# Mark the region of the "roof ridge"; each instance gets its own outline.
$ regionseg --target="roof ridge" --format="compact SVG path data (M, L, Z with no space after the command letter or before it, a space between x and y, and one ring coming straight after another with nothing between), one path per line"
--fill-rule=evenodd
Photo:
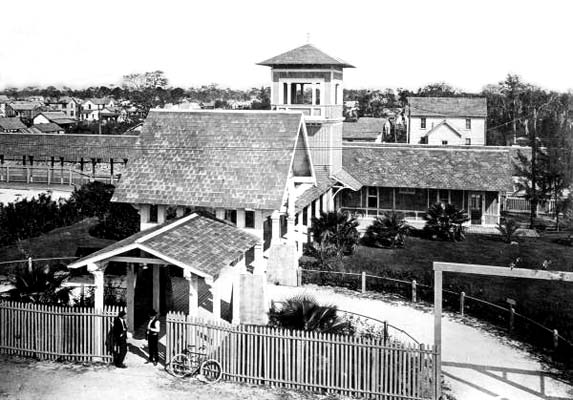
M181 225L198 216L197 212L191 214L174 222L166 225L140 238L136 239L134 243L138 244L142 244L151 239L157 236L173 229Z

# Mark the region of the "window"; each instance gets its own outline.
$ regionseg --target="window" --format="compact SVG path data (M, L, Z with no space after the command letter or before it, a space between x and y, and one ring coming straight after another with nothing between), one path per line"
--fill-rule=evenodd
M446 140L442 140L442 145L448 145L448 141Z
M378 208L377 188L375 187L370 187L368 188L368 192L367 207L370 208Z
M466 138L465 140L465 144L467 145L471 145L471 138Z
M426 136L422 137L420 139L420 144L428 144L428 137Z
M283 104L288 104L288 95L289 85L287 83L283 83Z
M72 109L70 112L70 116L74 117L74 112Z
M302 216L303 220L302 223L305 227L307 224L307 219L308 211L308 207L305 207L303 210Z
M157 223L158 221L158 206L156 205L151 205L149 209L149 217L148 222L153 223Z
M255 213L256 212L247 210L246 212L245 210L245 227L248 228L255 228Z
M237 219L237 215L236 210L225 209L225 220L234 223L232 224L236 224Z
M88 110L91 110L92 106L91 108L91 104L88 104Z
M466 118L466 129L471 129L471 120L470 118Z
M426 129L426 118L424 117L423 116L420 120L420 128L422 129Z

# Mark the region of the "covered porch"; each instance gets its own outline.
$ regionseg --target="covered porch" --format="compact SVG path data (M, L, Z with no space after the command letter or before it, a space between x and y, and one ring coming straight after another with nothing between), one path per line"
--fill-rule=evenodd
M257 275L256 282L264 280L264 267L262 259L255 259L255 247L260 243L260 239L222 221L192 214L185 217L170 221L134 235L70 264L68 268L77 270L83 269L93 277L94 295L94 307L102 310L105 304L105 290L111 276L121 276L121 286L125 288L125 300L129 328L133 331L147 316L152 309L162 314L172 311L184 312L189 315L219 320L224 319L234 323L244 322L242 314L251 316L250 309L256 302L248 299L241 303L241 292L253 285L253 276ZM259 308L264 302L264 293L261 288L261 297L257 299Z

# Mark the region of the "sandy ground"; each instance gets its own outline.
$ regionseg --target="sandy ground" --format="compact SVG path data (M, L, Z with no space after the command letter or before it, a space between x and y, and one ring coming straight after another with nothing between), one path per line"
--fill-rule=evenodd
M43 361L39 362L27 359L0 356L0 399L37 400L37 399L48 400L72 399L77 400L121 400L128 399L138 400L153 399L236 400L301 400L306 399L323 400L335 398L259 386L221 382L210 385L202 383L193 378L178 379L170 375L159 365L155 367L151 364L145 364L144 359L130 352L126 359L127 369L118 369L112 366L87 366Z
M42 189L34 189L20 188L14 187L16 188L0 188L0 203L5 204L12 202L16 202L25 198L30 199L37 196L42 193L47 193L51 194L52 199L56 201L60 199L65 199L69 198L74 188L72 188L68 191L49 189L50 190Z
M551 371L519 343L505 339L488 329L485 325L467 318L463 321L451 315L445 314L442 322L443 340L443 371L446 384L458 400L478 400L501 399L522 400L553 399L573 399L573 386L556 378L555 371ZM381 320L385 320L410 334L421 343L433 344L433 317L431 310L420 307L413 308L409 304L395 301L382 301L381 296L373 293L363 295L348 290L327 288L310 285L302 288L290 287L269 286L270 299L279 300L298 294L304 293L314 296L321 304L335 304L341 309L362 314Z

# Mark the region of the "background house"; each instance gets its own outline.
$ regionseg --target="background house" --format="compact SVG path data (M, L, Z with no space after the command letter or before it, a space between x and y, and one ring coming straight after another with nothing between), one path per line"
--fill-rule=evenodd
M408 144L454 145L486 145L487 98L470 98L458 97L454 98L442 97L409 97L407 109L408 121Z
M390 133L391 127L390 122L384 118L362 117L353 122L349 122L345 121L343 124L343 140L349 142L366 142L381 143L386 136Z

